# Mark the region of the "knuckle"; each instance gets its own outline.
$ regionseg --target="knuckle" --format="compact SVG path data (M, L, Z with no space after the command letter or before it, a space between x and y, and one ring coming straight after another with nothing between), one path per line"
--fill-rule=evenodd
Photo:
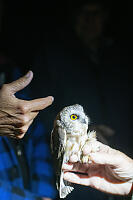
M25 133L22 134L17 136L18 139L22 139L24 137Z
M28 123L29 120L27 116L23 115L21 117L21 123L23 126Z
M18 110L19 110L21 114L25 114L27 111L27 106L23 104L21 104L18 106Z
M20 133L21 134L25 134L27 130L27 128L23 126L22 128L21 126Z

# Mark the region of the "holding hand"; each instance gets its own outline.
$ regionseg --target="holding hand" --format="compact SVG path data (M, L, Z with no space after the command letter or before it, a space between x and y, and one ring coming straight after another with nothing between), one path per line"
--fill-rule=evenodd
M49 97L32 100L28 101L19 99L15 97L15 93L21 90L27 86L31 81L33 77L33 74L30 70L26 75L13 82L8 84L4 84L0 90L0 135L5 136L13 137L14 138L18 138L18 139L23 137L32 123L34 119L38 114L40 110L42 110L52 104L53 100L53 97L49 96Z
M133 160L120 151L113 149L108 146L96 141L94 145L99 145L99 149L98 152L91 152L91 150L89 146L85 145L83 152L84 155L90 155L91 163L83 164L79 163L75 163L73 162L77 159L75 159L75 155L70 158L70 161L74 163L68 163L64 165L63 168L66 172L65 171L64 179L70 182L83 185L90 186L103 192L119 195L127 195L131 192L133 179Z

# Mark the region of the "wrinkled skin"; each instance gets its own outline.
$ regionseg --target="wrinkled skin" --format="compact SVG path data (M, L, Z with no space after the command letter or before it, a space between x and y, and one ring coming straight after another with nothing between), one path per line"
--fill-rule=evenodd
M96 152L92 152L89 146L87 145L84 146L83 153L85 155L90 155L90 158L91 162L86 164L83 164L76 162L75 156L70 158L71 163L66 164L62 167L65 172L64 179L73 183L79 184L92 187L106 193L108 193L116 195L128 195L130 194L132 189L133 175L133 160L123 153L117 150L113 149L108 146L96 141L94 145L99 145L100 149ZM76 172L80 172L80 174L74 173Z
M14 138L18 139L23 138L29 127L32 123L33 121L40 111L51 105L53 101L53 97L51 96L45 98L41 98L28 101L19 99L15 97L15 93L21 90L27 86L31 81L33 77L33 75L32 71L29 71L26 75L22 77L17 80L7 84L4 84L0 90L0 135Z

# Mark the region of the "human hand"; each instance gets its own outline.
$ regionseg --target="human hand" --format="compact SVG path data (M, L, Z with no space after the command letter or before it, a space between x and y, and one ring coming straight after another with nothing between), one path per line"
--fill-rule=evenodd
M90 155L91 163L84 164L78 163L74 163L76 159L75 158L75 154L73 158L72 155L70 159L72 163L64 164L63 169L65 171L64 175L64 179L70 182L87 186L90 186L103 192L112 194L121 195L126 195L130 194L132 188L133 176L133 160L120 151L113 149L108 146L96 141L94 145L99 145L99 151L94 153L92 153L90 147L86 145L84 146L83 153L85 155Z
M34 119L38 114L40 110L42 110L53 103L53 97L51 96L45 98L41 98L28 101L19 99L15 97L15 93L21 90L27 86L31 81L33 77L33 75L32 71L29 71L26 75L20 78L19 79L8 84L4 84L0 90L0 135L14 138L19 139L23 137L32 123Z

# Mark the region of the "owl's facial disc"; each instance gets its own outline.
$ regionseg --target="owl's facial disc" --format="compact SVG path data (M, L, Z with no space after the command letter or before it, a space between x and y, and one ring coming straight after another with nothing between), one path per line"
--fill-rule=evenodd
M88 121L84 119L81 119L81 123L86 124L88 124Z

